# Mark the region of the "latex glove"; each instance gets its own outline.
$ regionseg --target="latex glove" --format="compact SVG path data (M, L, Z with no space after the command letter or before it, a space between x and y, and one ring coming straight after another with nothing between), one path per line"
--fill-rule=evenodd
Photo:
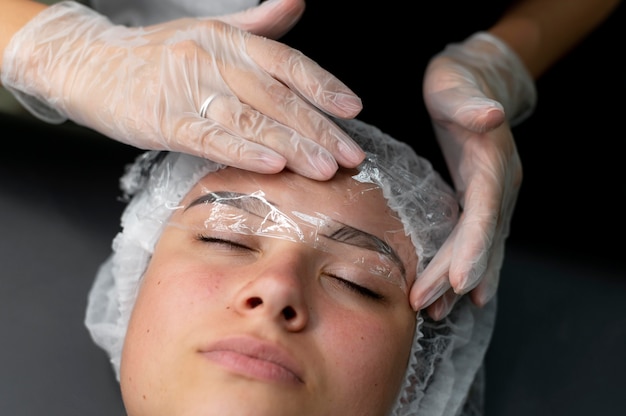
M313 179L328 179L335 173L338 164L353 168L366 156L354 141L324 115L323 111L341 118L353 118L361 109L361 101L344 84L300 52L273 40L242 30L227 23L237 24L262 34L279 35L289 29L297 20L301 11L289 14L282 5L295 3L284 2L266 2L249 11L216 19L182 19L143 28L116 26L93 10L74 2L57 3L40 13L12 37L3 57L2 82L32 113L47 121L59 123L69 119L119 141L140 148L174 150L209 158L218 162L263 173L275 173L286 167ZM198 112L209 97L214 97L203 119Z
M435 133L442 150L463 210L458 223L447 240L412 288L409 301L416 310L424 308L433 319L441 319L449 313L459 296L469 292L474 303L482 307L496 294L510 224L522 178L522 166L510 127L524 120L533 111L536 101L536 91L534 81L516 55L502 42L490 34L479 32L460 44L451 44L429 62L424 78L423 91L426 105L433 122Z

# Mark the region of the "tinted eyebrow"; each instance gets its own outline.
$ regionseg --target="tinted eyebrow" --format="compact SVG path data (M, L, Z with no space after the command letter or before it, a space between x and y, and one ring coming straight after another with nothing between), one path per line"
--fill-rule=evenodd
M402 275L406 281L406 271L404 265L399 257L389 244L374 235L342 223L338 221L330 219L327 225L336 229L328 234L321 233L322 236L338 242L351 245L378 253L386 257L399 267ZM184 211L194 206L210 203L219 203L229 205L258 216L265 217L271 211L272 207L277 207L277 204L247 194L228 191L214 191L200 196L189 204Z
M185 211L190 208L202 204L213 203L217 203L229 205L250 213L264 217L273 209L267 205L278 206L270 201L266 201L256 197L252 197L248 194L226 191L217 191L215 192L210 192L199 197L190 203L185 209Z
M399 267L403 277L406 277L406 272L403 264L396 252L386 242L372 234L366 232L339 222L336 222L341 226L329 235L324 235L330 239L376 252L388 258Z

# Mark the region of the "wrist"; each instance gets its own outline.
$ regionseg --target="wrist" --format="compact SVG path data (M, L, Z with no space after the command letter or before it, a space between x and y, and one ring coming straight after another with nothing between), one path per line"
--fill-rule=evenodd
M66 120L63 107L68 92L69 80L75 80L74 72L81 69L81 61L89 60L84 47L93 40L95 34L99 34L112 25L107 19L87 7L73 1L63 1L50 6L45 6L13 34L3 52L1 79L3 85L23 106L40 119L52 123L59 123ZM15 0L8 0L16 4Z

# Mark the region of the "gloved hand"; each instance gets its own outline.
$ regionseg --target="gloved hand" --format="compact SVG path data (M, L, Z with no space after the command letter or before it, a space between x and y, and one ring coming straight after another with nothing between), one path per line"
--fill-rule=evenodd
M410 295L411 305L417 310L424 308L431 317L438 320L446 316L460 295L468 293L475 304L482 306L492 298L497 290L509 228L522 178L522 166L510 127L524 120L535 109L536 91L534 81L515 53L499 39L485 32L478 32L460 44L451 44L429 62L423 82L424 99L462 207L462 212L459 222L447 240L412 288Z
M354 168L366 156L357 145L325 116L324 112L343 118L353 118L362 108L360 99L340 81L298 51L268 38L252 34L247 29L263 35L278 36L287 31L300 18L304 2L263 2L257 7L244 12L215 19L182 19L143 28L116 26L94 11L75 2L59 2L40 13L12 37L3 57L2 82L32 113L49 122L60 123L69 119L119 141L144 149L165 149L193 154L226 164L263 173L275 173L287 167L303 175L316 179L329 179L340 165ZM227 23L243 26L244 30Z

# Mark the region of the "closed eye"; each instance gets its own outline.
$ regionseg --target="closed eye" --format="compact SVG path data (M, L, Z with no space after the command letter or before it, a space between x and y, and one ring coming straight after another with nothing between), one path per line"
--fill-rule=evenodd
M252 250L251 248L242 244L233 241L220 238L212 237L204 235L198 235L197 238L200 241L204 243L220 245L224 246L227 248L243 250Z
M363 286L357 284L349 280L344 279L338 276L332 275L327 275L330 277L347 289L352 291L358 294L371 299L380 301L384 300L384 296L381 295Z
M344 288L365 298L377 301L384 301L386 297L372 290L336 275L326 273L327 276L332 279L338 284ZM200 242L224 247L226 249L238 251L239 250L254 251L252 248L234 241L221 238L208 236L200 234L196 237Z

